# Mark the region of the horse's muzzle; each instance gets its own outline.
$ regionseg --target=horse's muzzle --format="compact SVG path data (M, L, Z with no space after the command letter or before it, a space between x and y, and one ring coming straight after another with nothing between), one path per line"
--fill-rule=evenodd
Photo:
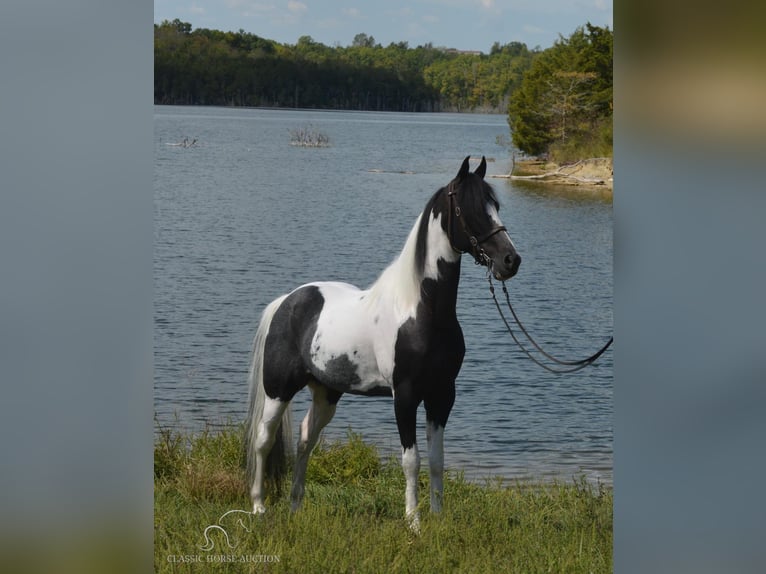
M500 264L494 261L492 267L492 272L495 278L499 280L504 281L509 279L516 275L520 266L521 260L521 256L516 253L515 251L504 256Z

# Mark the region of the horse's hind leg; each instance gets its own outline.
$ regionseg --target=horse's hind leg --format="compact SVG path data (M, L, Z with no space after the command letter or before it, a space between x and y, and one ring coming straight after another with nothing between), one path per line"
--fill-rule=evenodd
M291 505L292 511L296 511L300 506L304 493L305 474L310 453L316 444L321 430L328 424L335 414L337 402L342 394L315 383L308 383L312 393L312 402L308 412L301 424L300 435L297 446L297 454L291 493Z
M264 403L262 416L258 424L257 438L255 442L255 451L256 461L254 481L251 491L251 497L253 504L253 512L258 514L266 512L263 501L264 483L264 476L267 457L273 446L276 438L279 425L285 410L289 406L289 401L281 401L267 396Z

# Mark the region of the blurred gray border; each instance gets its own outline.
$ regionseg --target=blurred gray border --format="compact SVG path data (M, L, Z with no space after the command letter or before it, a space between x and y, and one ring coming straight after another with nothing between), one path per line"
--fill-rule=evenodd
M109 566L130 571L152 559L152 446L152 4L148 2L12 2L0 4L0 264L0 361L2 388L0 431L2 438L0 562L5 564L24 535L40 556L40 539L54 546L70 542L74 533L95 537L122 530L124 544L143 543L144 550ZM655 125L644 120L652 105L629 105L632 88L645 69L635 70L634 52L668 50L656 28L690 27L672 14L702 14L698 3L633 2L616 5L615 134L615 572L759 572L766 561L764 495L765 384L766 267L764 263L766 196L759 172L764 155L763 139L707 137L688 123L667 121L667 111ZM750 29L759 17L747 8L725 12L743 21L724 26L715 12L709 35L699 22L688 46L682 36L673 47L695 57L694 37L728 43L720 31ZM762 46L735 42L745 64ZM14 571L24 571L25 561L14 563Z
M103 552L105 543L125 554L107 564L114 572L150 566L152 535L152 191L153 4L147 1L106 3L93 0L69 2L11 0L0 5L0 232L0 335L2 470L0 474L0 564L12 563L14 571L32 570L46 563L46 547L71 554L72 564L61 558L51 564L58 570L88 570L89 557Z
M615 5L615 385L614 564L616 573L663 573L762 572L766 561L766 504L763 492L766 427L766 254L766 186L761 172L766 150L764 39L758 28L765 15L763 5L735 3L722 9L692 1L634 0Z

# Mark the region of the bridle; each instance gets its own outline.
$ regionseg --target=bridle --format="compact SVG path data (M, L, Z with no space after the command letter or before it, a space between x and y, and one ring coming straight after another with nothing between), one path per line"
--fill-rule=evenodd
M495 290L492 280L492 260L483 249L482 244L499 232L507 230L505 226L495 226L487 232L477 236L471 229L464 217L455 197L456 191L451 184L447 192L449 203L447 227L447 235L451 248L458 253L470 253L473 257L476 264L486 266L490 292L494 303L509 334L522 351L535 363L553 373L559 374L575 372L592 364L604 353L613 342L613 337L600 349L592 355L584 359L573 361L561 360L544 351L531 336L520 321L511 304L505 281L501 281L506 303L517 325L535 349L548 359L565 368L553 368L540 361L530 353L518 339L512 330L495 295ZM470 251L464 251L456 247L453 238L453 215L460 223L461 227L471 246Z
M456 191L451 185L447 192L449 202L447 228L447 234L450 245L453 250L458 253L470 253L473 257L476 264L491 267L492 260L483 249L482 244L501 231L507 231L506 227L501 225L493 227L487 232L478 236L473 232L465 219L462 215L461 207L457 204ZM453 238L453 216L459 221L462 229L471 246L470 251L464 251L456 247Z

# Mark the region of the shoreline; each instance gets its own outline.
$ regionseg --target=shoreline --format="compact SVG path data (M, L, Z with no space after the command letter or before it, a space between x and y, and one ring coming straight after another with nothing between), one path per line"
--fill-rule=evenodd
M613 158L587 158L574 163L561 165L551 162L533 159L517 161L513 162L510 174L492 175L491 177L516 181L522 181L606 190L613 192Z

